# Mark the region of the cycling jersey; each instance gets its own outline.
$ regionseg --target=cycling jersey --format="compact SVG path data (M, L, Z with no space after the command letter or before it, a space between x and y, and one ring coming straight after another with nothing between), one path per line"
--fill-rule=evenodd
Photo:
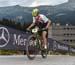
M45 15L41 14L37 15L39 16L33 17L33 22L37 24L36 25L40 28L43 28L47 25L48 21L48 19Z
M48 18L44 15L42 14L37 15L39 16L33 17L33 22L36 22L37 21L43 24L43 23L47 23L48 22Z

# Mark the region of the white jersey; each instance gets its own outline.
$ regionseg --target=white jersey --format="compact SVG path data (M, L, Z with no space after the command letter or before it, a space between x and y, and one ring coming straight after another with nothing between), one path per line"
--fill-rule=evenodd
M43 14L39 14L39 21L42 19L43 22L46 23L47 23L49 19L44 15ZM35 23L36 22L36 18L34 16L33 18L33 22Z

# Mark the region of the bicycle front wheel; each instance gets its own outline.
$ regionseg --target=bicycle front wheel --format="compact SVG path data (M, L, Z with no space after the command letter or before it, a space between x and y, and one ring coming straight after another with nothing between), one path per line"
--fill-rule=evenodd
M36 35L31 35L30 37L29 35L28 41L26 47L26 49L27 57L32 60L33 59L34 59L36 55L37 55L39 50L36 37L34 36Z

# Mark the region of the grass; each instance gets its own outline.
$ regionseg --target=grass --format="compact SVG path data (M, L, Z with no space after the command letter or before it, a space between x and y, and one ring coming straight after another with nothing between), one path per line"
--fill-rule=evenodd
M24 55L24 51L14 50L0 50L0 55ZM50 50L48 54L51 55L66 55L75 56L75 53L71 53L63 52L51 51Z

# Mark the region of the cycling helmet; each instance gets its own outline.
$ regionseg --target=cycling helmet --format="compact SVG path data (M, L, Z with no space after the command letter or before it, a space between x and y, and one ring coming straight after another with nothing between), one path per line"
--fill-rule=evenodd
M39 13L39 9L35 8L34 10L33 8L32 14L33 16L37 16Z

